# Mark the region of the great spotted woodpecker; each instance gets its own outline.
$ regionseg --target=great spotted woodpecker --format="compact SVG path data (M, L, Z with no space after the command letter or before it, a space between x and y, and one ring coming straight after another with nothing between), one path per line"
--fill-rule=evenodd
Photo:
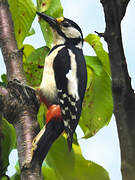
M58 120L56 119L62 120L64 129L67 135L67 139L69 151L71 151L73 138L74 133L80 117L82 108L82 104L86 88L87 80L87 73L85 61L82 49L83 43L83 37L82 32L79 26L73 21L63 17L55 19L49 16L42 13L37 12L37 14L51 26L53 33L53 46L45 60L45 64L44 69L42 80L39 91L40 96L42 100L48 108L46 120L47 125L52 119Z

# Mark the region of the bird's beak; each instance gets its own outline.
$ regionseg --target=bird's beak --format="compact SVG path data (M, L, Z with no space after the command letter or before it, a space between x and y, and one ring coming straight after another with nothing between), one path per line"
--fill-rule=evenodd
M46 21L53 29L57 29L59 25L58 26L58 22L56 18L55 20L54 18L47 15L43 13L37 12L36 12L39 16L40 17Z

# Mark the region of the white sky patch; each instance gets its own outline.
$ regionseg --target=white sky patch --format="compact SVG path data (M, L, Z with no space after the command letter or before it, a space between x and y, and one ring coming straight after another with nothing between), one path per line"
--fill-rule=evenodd
M0 81L1 79L1 75L5 73L6 73L6 69L3 58L3 57L0 49Z
M131 76L132 84L133 89L135 89L135 68L134 51L135 34L134 31L135 33L135 23L133 21L135 10L135 0L133 0L129 2L128 7L126 11L126 14L123 20L122 21L121 28L122 26L122 36L124 47L125 54L127 62L129 74Z
M79 143L81 147L83 154L84 158L85 158L94 162L104 167L109 173L111 180L122 180L120 169L120 153L119 142L117 132L116 123L114 117L113 117L109 125L100 130L96 135L86 140L85 139L81 139L79 138L83 137L83 133L81 129L78 126L77 131L77 136L79 139Z
M18 153L16 149L12 150L12 151L9 156L9 164L6 174L11 177L11 176L15 174L16 171L14 167L15 167L16 163L18 160Z

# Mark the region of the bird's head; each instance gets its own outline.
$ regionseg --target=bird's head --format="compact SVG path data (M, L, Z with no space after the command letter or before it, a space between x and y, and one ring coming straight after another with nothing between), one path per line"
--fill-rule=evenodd
M76 23L69 19L63 17L57 18L56 19L49 16L43 13L41 13L37 12L38 15L50 25L53 31L54 40L53 44L55 45L62 44L70 45L74 45L81 49L83 44L83 37L82 32L80 28Z

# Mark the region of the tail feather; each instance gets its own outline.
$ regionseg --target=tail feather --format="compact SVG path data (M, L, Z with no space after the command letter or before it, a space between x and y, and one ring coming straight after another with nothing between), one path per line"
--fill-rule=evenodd
M69 152L71 152L73 139L73 136L69 137L67 139L68 148Z
M49 122L46 126L46 128L42 135L39 139L37 143L37 147L35 151L32 159L38 159L38 160L41 165L46 156L50 148L53 143L61 134L64 130L64 125L62 121L61 120L59 121L54 120L53 122L53 120Z

